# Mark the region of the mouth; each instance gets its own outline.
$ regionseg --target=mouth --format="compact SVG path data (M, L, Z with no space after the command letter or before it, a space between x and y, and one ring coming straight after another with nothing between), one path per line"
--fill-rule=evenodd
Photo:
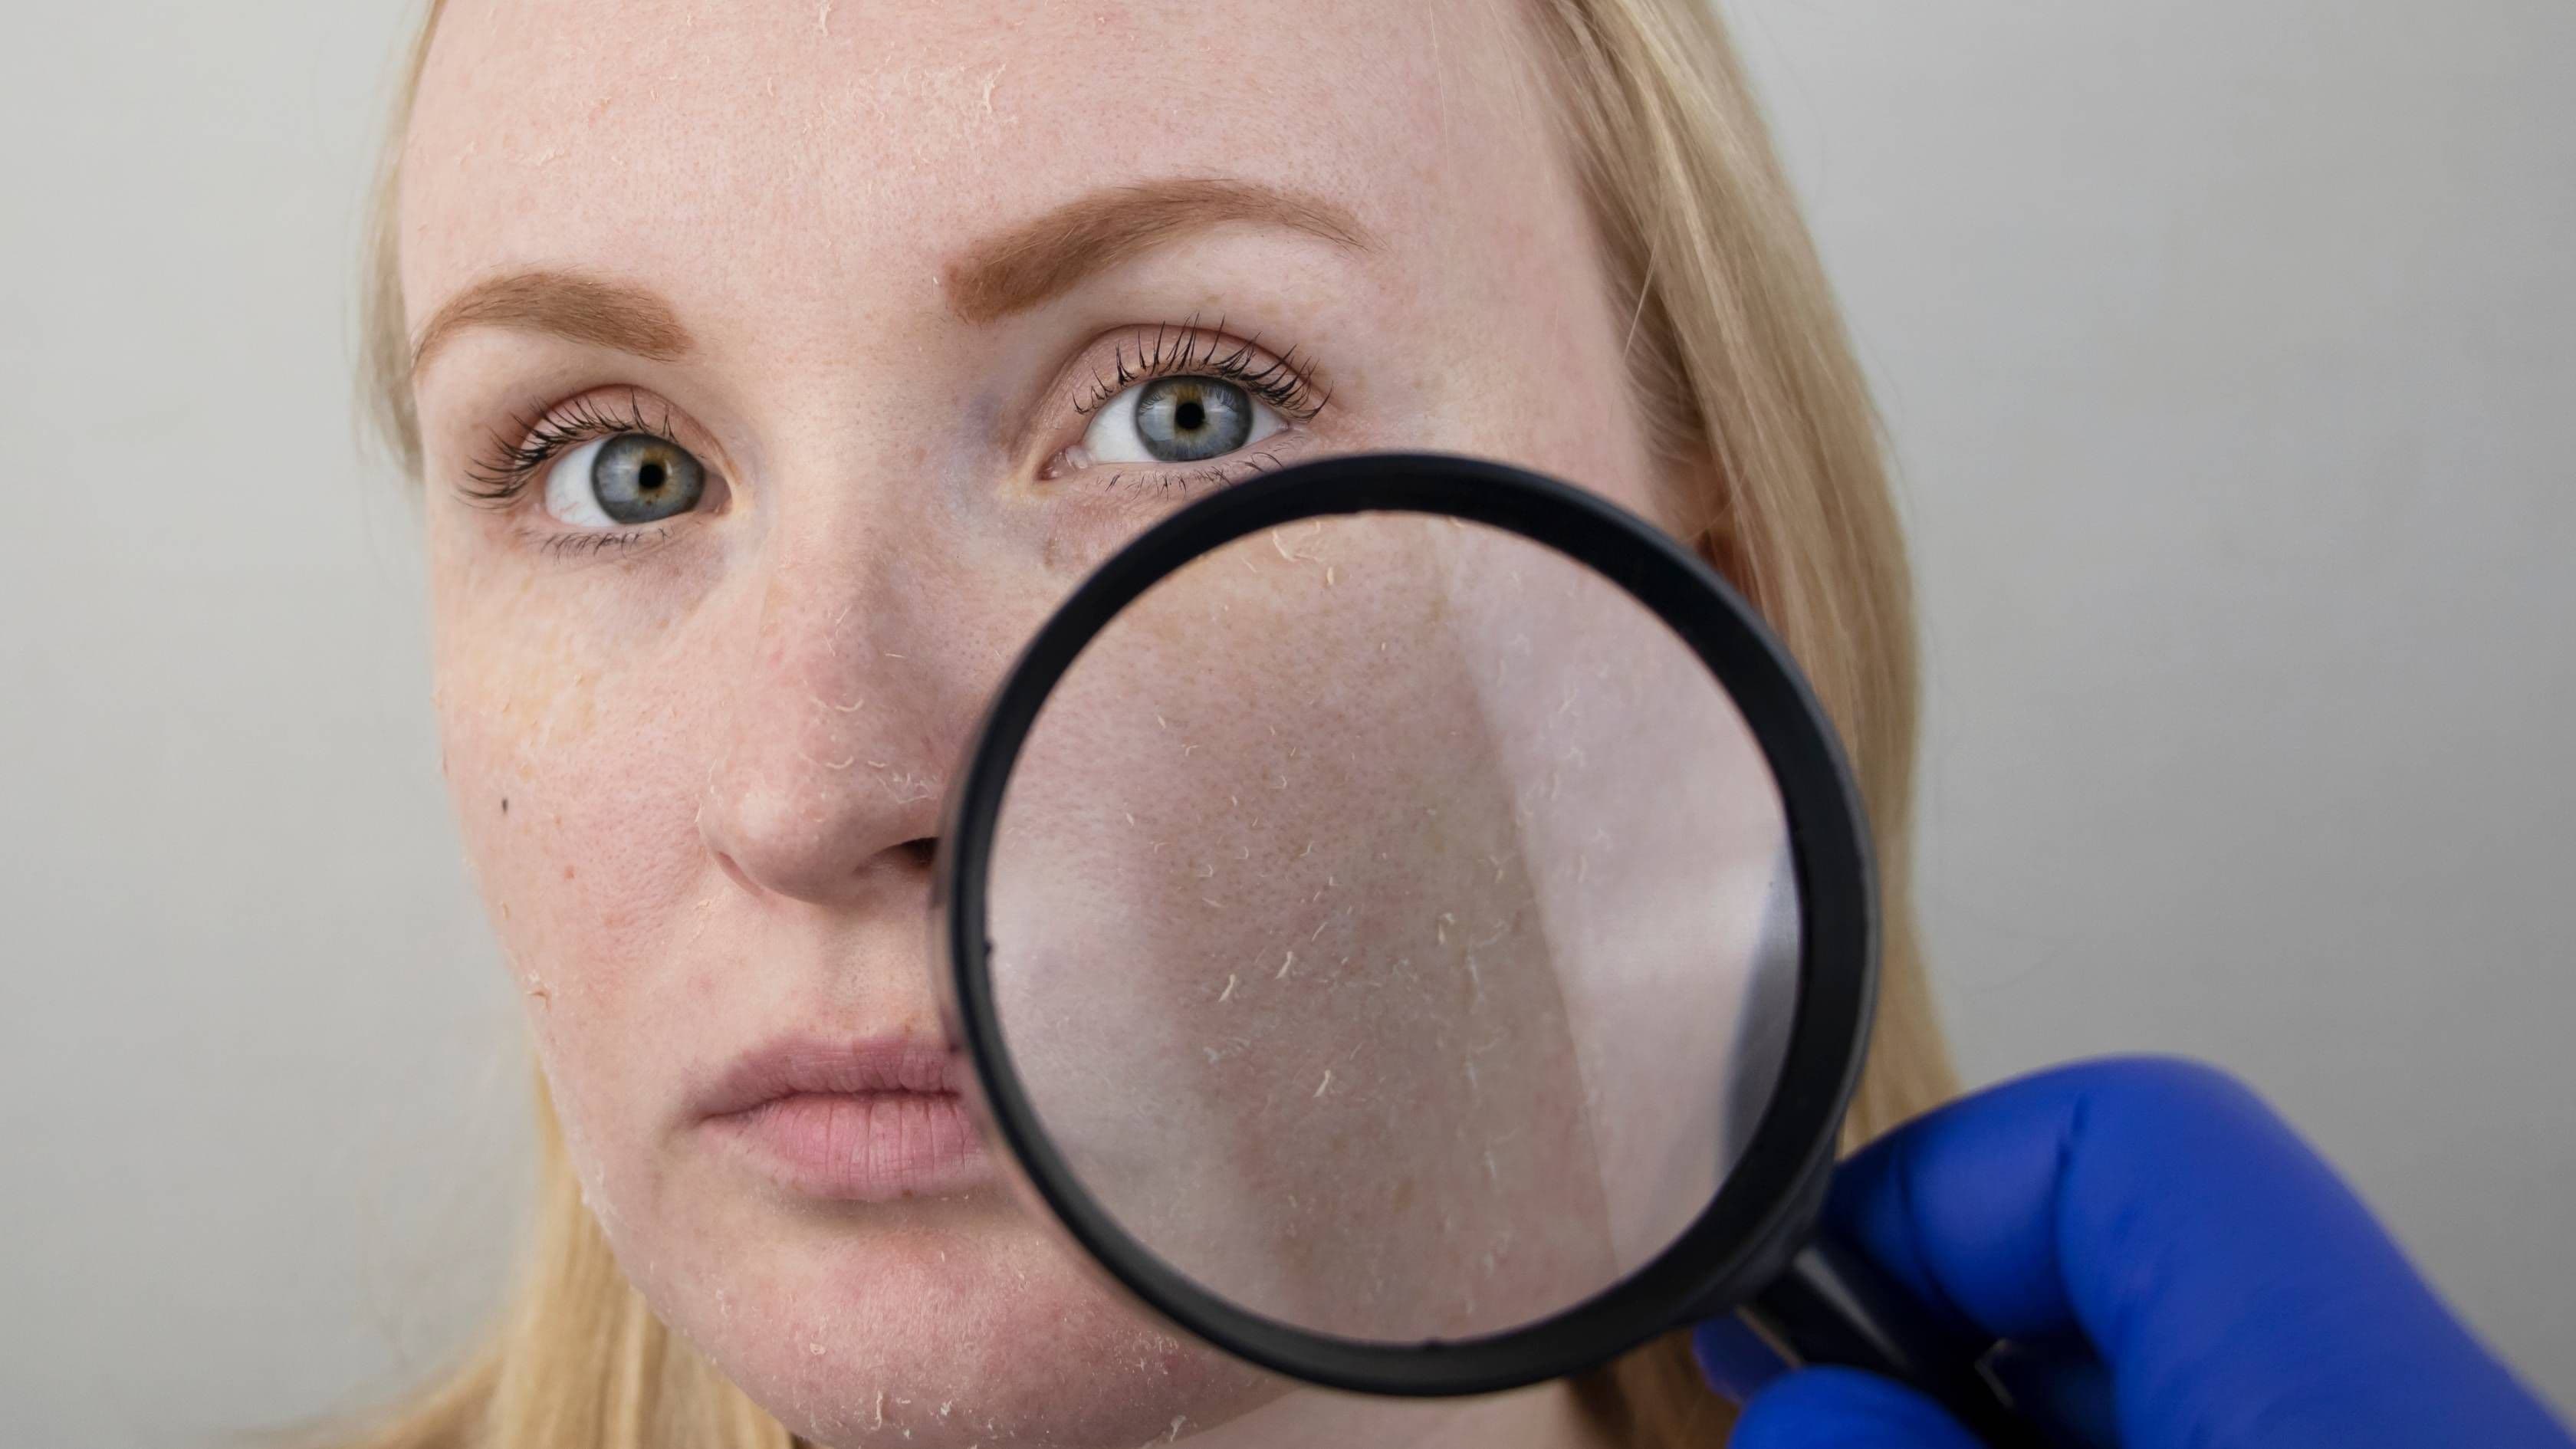
M778 1040L737 1060L700 1101L701 1128L778 1186L803 1197L869 1203L963 1195L992 1181L992 1166L961 1091L966 1076L963 1060L943 1043L894 1038L835 1040L807 1036Z

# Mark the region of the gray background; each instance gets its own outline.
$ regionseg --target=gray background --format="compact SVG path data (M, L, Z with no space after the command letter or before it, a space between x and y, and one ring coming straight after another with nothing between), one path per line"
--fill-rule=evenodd
M2576 773L2563 749L2576 700L2576 439L2576 9L2559 0L2148 0L2120 5L2011 0L1732 3L1890 421L1922 576L1930 673L1924 891L1945 1017L1977 1081L2074 1054L2143 1047L2203 1053L2252 1077L2344 1165L2471 1319L2564 1404L2576 1401L2576 978L2567 941ZM353 446L348 404L357 201L395 44L396 6L138 4L14 7L0 55L0 430L14 459L0 541L0 1142L0 1445L173 1445L370 1397L434 1364L491 1302L526 1183L525 1069L499 967L465 883L435 769L411 505Z

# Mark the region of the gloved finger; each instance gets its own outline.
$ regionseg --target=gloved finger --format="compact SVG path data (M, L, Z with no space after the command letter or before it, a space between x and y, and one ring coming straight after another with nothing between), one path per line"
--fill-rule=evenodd
M2080 1331L2112 1367L2123 1438L2139 1444L2402 1443L2416 1426L2423 1442L2562 1443L2538 1407L2450 1316L2348 1187L2246 1088L2208 1067L2158 1058L2078 1064L2008 1084L1932 1113L1860 1153L1838 1173L1828 1213L1838 1228L1929 1302L2002 1337L2032 1341ZM2464 1411L2487 1437L2460 1436ZM2305 1436L2280 1440L2286 1414Z
M1841 1368L1814 1368L1796 1372L1771 1384L1748 1401L1727 1449L1984 1449L1972 1435L1929 1398L1877 1375Z
M1791 1365L1736 1314L1727 1314L1702 1322L1692 1334L1693 1354L1705 1380L1719 1393L1739 1403L1746 1402L1767 1385L1791 1372Z

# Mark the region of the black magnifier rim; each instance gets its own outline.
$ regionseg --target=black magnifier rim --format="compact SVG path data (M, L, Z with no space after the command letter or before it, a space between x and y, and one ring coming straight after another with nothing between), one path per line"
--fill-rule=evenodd
M1353 1391L1410 1396L1485 1393L1581 1371L1750 1291L1777 1265L1781 1240L1801 1232L1859 1074L1876 983L1878 910L1865 818L1834 730L1785 650L1721 576L1658 529L1591 493L1526 470L1475 458L1426 452L1338 456L1270 472L1195 501L1140 535L1084 581L1033 639L989 705L950 803L937 874L935 937L949 964L949 1002L996 1131L1063 1228L1125 1287L1182 1328L1248 1361L1310 1382ZM1723 1185L1691 1225L1652 1261L1596 1296L1533 1323L1477 1339L1418 1342L1361 1341L1312 1332L1249 1311L1201 1287L1143 1247L1087 1193L1047 1137L1005 1048L990 979L986 922L990 854L1011 770L1046 697L1095 635L1128 604L1190 560L1251 533L1307 518L1368 512L1443 514L1501 529L1554 549L1614 581L1676 631L1731 694L1779 784L1801 903L1799 994L1778 1087Z

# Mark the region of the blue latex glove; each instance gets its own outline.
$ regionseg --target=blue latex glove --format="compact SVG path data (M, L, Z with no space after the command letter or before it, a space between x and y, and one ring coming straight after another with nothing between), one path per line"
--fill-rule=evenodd
M2086 1437L2132 1449L2570 1449L2576 1441L2445 1309L2358 1200L2246 1087L2207 1067L2170 1060L2114 1060L2064 1067L1945 1106L1874 1144L1838 1170L1827 1221L1937 1309L2014 1342L2072 1344L2085 1367L2053 1375L2061 1421L2090 1422ZM1859 1371L1818 1367L1788 1374L1751 1395L1732 1449L1972 1449L1976 1442L1928 1398ZM1702 1360L1721 1391L1742 1350L1731 1320L1701 1330ZM2535 1262L2534 1272L2563 1273L2563 1263Z

